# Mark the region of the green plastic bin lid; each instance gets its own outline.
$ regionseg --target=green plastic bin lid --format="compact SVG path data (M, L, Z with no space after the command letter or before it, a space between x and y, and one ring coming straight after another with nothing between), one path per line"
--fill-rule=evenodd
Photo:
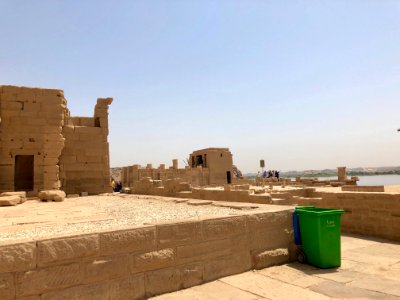
M344 212L345 211L341 209L321 208L317 208L313 206L297 206L299 207L295 207L295 212L301 214L323 215L332 214L343 214Z

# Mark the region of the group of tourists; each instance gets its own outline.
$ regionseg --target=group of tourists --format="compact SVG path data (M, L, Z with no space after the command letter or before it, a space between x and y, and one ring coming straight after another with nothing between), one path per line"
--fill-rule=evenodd
M120 181L115 181L112 177L111 180L111 185L114 192L120 192L122 189L122 182Z
M259 170L258 175L257 177L268 178L274 178L274 177L278 179L279 182L279 171L275 170L266 170L261 174Z

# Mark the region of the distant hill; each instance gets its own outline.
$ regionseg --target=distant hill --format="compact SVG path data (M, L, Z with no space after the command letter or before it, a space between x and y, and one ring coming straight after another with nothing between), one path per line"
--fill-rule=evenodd
M347 176L358 176L379 175L389 175L393 174L400 175L400 166L390 167L369 167L347 168L346 170ZM337 169L323 169L321 170L307 170L299 171L291 170L293 171L280 172L280 177L298 177L296 176L305 177L326 177L337 176ZM254 178L258 173L248 173L243 176L249 178Z

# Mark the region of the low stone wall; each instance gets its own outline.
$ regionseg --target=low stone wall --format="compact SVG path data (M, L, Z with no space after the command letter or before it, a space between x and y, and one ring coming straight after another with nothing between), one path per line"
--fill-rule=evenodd
M234 202L244 202L264 204L268 204L272 203L272 197L268 194L262 194L258 195L254 194L250 194L250 190L238 190L226 191L222 190L202 189L198 189L194 188L190 193L185 193L176 196L181 197L181 195L187 198L191 198L203 200L223 201Z
M252 194L248 186L239 186L232 185L233 190L210 189L204 188L191 188L189 184L181 182L178 180L167 180L164 184L164 186L156 186L160 181L155 181L148 178L145 178L140 181L130 190L133 194L148 195L153 195L167 197L172 197L187 198L205 200L235 202L245 202L263 204L272 204L272 200L271 195L267 193L263 194Z
M315 192L309 197L301 197L295 196L291 199L283 201L273 202L277 204L296 205L312 205L317 207L345 209L345 212L341 219L343 232L359 234L376 237L384 238L396 241L400 241L400 194L380 193L370 193L348 192L337 193L325 192Z
M344 185L346 186L342 186L341 189L343 191L362 192L384 192L385 190L383 185L379 186L366 186Z
M0 299L126 299L143 299L155 295L193 286L225 276L246 271L252 268L261 268L276 264L284 263L296 257L296 249L293 243L292 219L290 209L285 211L246 213L230 217L206 219L191 221L150 225L131 229L76 236L0 246Z

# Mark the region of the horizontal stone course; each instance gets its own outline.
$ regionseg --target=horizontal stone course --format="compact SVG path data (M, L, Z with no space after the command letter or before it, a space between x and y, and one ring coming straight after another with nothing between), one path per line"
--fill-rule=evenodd
M150 227L146 227L134 229L105 233L100 233L100 253L104 255L121 253L136 252L140 251L143 252L147 250L152 250L156 248L156 229L155 225Z
M198 242L203 240L202 222L198 221L186 221L188 222L183 222L167 224L163 224L157 225L157 243L159 247L167 247L173 245L182 245L188 243Z
M6 300L10 299L14 299L15 295L14 278L13 274L9 273L5 273L7 274L0 274L0 299Z
M38 266L46 266L55 263L59 264L61 260L62 261L66 261L91 256L96 256L99 252L99 235L95 234L96 235L92 235L76 237L50 240L44 241L39 241L37 245L38 249L38 260L37 262Z
M73 263L73 264L49 267L44 269L38 269L27 271L28 272L17 273L16 278L16 297L40 294L49 290L59 289L79 284L82 282L79 263Z
M245 216L236 216L238 217L221 218L217 219L205 220L203 222L203 235L206 240L219 239L239 235L246 233L247 229L246 218Z
M252 260L253 253L272 253L277 248L290 249L292 234L282 227L284 215L275 216L276 212L259 213L256 218L258 225L249 233L248 220L251 215L247 212L241 215L219 218L150 225L124 230L44 240L29 243L1 246L0 257L7 264L0 264L0 299L28 298L51 299L140 299L196 285L225 276L246 271L257 265ZM277 226L270 222L267 230L258 224L261 219L266 223L269 216L276 221ZM279 262L284 262L290 259L287 255L279 255ZM285 213L290 216L288 209ZM275 235L269 233L279 232Z
M0 273L10 272L23 271L33 269L36 267L36 251L37 251L35 242L28 243L24 243L4 246L0 246Z

